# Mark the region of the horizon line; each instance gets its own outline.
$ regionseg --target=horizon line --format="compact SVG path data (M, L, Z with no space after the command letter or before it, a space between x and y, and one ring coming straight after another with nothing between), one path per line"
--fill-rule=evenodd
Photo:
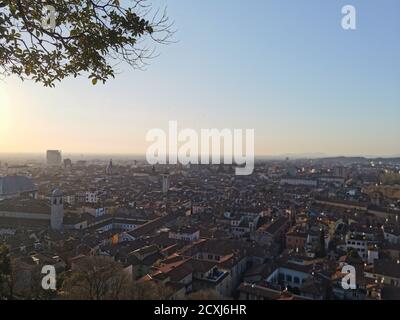
M298 159L306 159L310 158L314 159L333 158L365 158L369 159L376 158L399 158L400 154L336 154L332 154L319 152L309 153L305 152L303 153L290 153L274 154L264 155L266 154L255 155L255 158L287 158L294 157ZM80 156L115 156L119 157L123 156L130 157L146 157L146 153L134 153L104 152L64 152L60 150L63 155ZM46 157L46 151L42 152L0 152L0 156L37 156ZM50 150L56 150L55 148ZM202 157L199 154L198 157Z

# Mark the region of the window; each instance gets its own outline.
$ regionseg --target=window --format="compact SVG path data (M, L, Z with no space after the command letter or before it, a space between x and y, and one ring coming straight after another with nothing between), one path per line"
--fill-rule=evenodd
M292 276L290 275L286 275L286 281L291 282L292 282Z
M294 283L296 284L300 284L300 279L298 277L294 277Z

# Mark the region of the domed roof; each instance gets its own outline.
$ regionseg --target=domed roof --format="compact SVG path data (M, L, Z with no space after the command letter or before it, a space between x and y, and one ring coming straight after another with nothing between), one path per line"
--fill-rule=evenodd
M62 197L63 195L63 193L58 189L56 189L52 192L52 196L55 197Z
M10 195L17 194L23 192L28 192L37 191L37 187L33 182L32 180L27 177L23 176L6 176L4 177L0 177L0 195Z

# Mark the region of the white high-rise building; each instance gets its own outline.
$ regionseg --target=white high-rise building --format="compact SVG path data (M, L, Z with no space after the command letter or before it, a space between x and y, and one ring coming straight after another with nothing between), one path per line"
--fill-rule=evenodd
M47 150L46 158L48 167L49 166L61 166L62 162L62 158L61 151L59 150Z
M51 198L51 229L54 230L62 230L63 226L63 217L64 213L63 202L63 195L61 191L57 189L53 191Z

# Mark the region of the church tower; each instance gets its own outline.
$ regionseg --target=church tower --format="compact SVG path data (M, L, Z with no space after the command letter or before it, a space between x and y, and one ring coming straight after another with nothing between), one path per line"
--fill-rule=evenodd
M63 195L61 191L57 189L53 191L51 198L51 229L54 230L61 230L63 226L63 217L64 213L63 202Z
M162 191L165 195L168 191L170 186L170 179L169 174L162 174Z
M291 206L291 208L289 210L289 222L290 226L292 226L296 225L296 210L295 206Z
M106 174L109 175L113 175L113 165L112 158L106 168Z

